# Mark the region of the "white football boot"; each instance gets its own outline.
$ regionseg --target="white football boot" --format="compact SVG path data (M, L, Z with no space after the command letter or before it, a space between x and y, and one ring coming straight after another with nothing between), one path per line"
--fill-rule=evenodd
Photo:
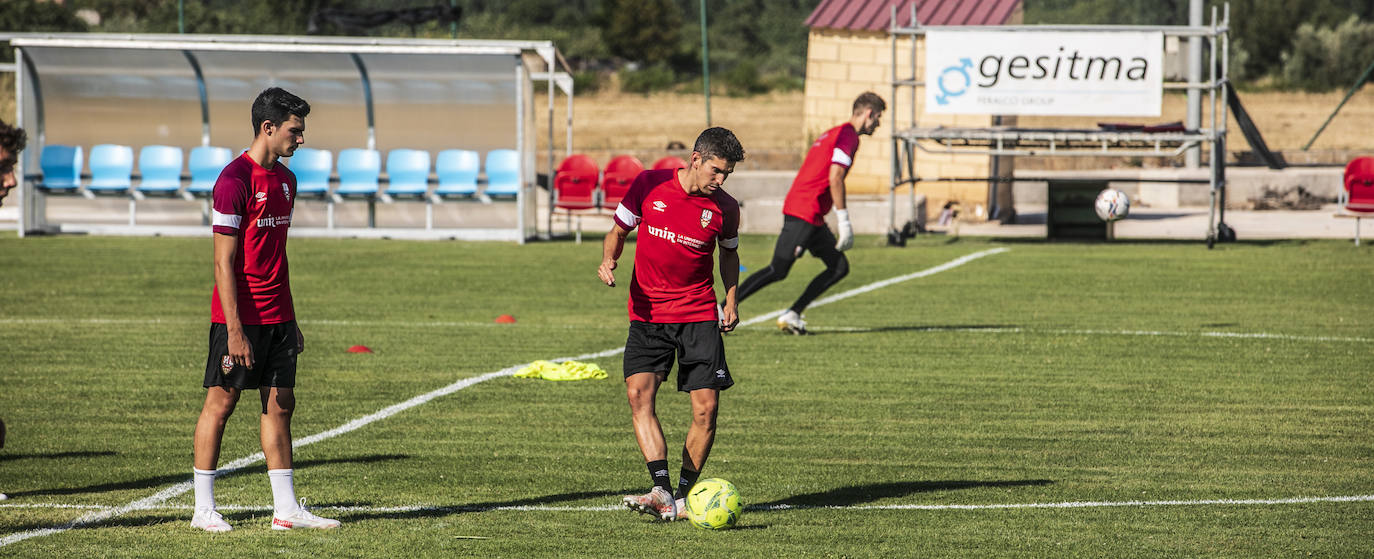
M679 513L679 507L669 492L660 487L655 486L649 493L642 495L628 495L623 497L622 502L630 509L645 514L654 516L656 520L669 521L677 520Z
M275 514L271 526L273 530L312 529L331 529L338 528L342 523L337 520L320 517L307 511L304 504L306 499L301 499L299 508L293 513L281 516Z
M789 309L777 318L777 323L779 330L796 335L803 335L807 334L806 323L801 315Z
M191 526L208 532L217 533L228 532L232 530L232 526L225 521L220 513L211 509L197 509L195 512L191 521Z

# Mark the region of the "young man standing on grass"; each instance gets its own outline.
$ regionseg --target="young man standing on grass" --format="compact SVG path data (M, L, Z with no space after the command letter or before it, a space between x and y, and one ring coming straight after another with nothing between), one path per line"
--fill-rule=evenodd
M24 130L0 121L0 206L8 193L19 184L15 174L19 153L23 150L26 144L26 135ZM5 425L0 419L0 449L3 449L5 436ZM8 496L0 492L0 500L7 500Z
M204 382L207 393L194 433L194 479L195 509L191 526L211 532L226 532L233 529L216 510L213 487L225 424L244 390L258 389L261 402L260 437L275 505L271 529L336 528L341 523L309 513L296 501L293 480L290 420L295 406L294 389L298 354L304 349L304 340L295 320L285 247L294 206L297 179L278 158L289 157L304 141L305 119L311 108L304 100L278 87L261 91L251 109L255 137L247 151L224 167L213 189L213 251L215 287L212 298L212 320Z
M597 274L607 286L615 287L615 270L629 231L643 225L637 243L628 301L630 323L624 358L624 374L635 436L654 485L649 494L624 496L623 503L631 509L667 521L677 520L682 507L681 500L698 478L710 452L715 436L719 392L734 385L725 358L722 334L737 326L736 293L739 266L738 247L739 206L721 187L738 162L744 158L744 150L732 132L718 127L705 130L697 139L687 168L645 171L636 178L614 214L615 223L603 241L603 258ZM673 495L667 461L667 445L654 406L659 386L666 380L675 359L678 365L677 390L689 393L693 417L684 445L676 500ZM720 246L719 267L725 294L724 304L717 308L714 289L713 256L716 245Z
M816 276L793 304L777 319L778 329L800 335L806 333L806 324L802 317L804 309L826 290L848 275L848 261L843 252L853 246L852 226L847 209L845 179L858 148L860 135L872 135L878 126L885 104L882 98L871 92L864 92L853 102L851 117L848 121L825 132L813 143L786 197L783 210L784 221L770 265L756 272L746 279L739 289L738 301L742 302L760 289L787 276L792 266L805 250L825 262L826 268ZM823 221L833 205L836 213L839 229L838 241Z

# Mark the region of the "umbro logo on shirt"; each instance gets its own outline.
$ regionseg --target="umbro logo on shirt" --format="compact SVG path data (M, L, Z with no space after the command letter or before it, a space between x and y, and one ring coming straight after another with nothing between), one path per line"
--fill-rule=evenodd
M664 212L666 209L666 203L660 200L653 201L653 209L660 212Z
M722 379L726 377L726 373L724 369L720 369L715 372L717 377Z
M257 201L261 202L264 201L267 195L266 192L261 192L261 191L256 193L256 197Z

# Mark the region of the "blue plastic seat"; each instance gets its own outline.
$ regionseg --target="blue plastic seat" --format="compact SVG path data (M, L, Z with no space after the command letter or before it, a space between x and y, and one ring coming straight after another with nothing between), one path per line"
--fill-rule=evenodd
M134 163L133 149L129 146L106 144L102 144L92 147L89 164L92 178L87 187L88 192L103 194L121 194L128 193L132 185L131 177Z
M53 145L46 145L42 150L40 164L43 176L43 182L38 187L47 192L54 193L73 193L80 189L80 178L83 154L81 146Z
M332 153L328 150L309 148L297 148L290 159L288 167L295 174L297 181L297 197L322 197L328 193L330 175L332 168Z
M188 163L191 180L185 192L193 196L209 196L213 192L213 188L222 170L233 158L232 152L229 148L209 146L199 146L191 150Z
M478 153L474 151L455 149L450 149L439 152L435 165L438 178L438 185L434 191L435 195L443 197L469 197L476 194L478 187L477 181L480 170L481 159Z
M428 189L428 180L430 169L430 156L428 151L409 149L394 149L389 152L387 159L386 170L389 180L389 184L386 190L386 194L392 196L404 196L423 197Z
M149 145L142 148L139 154L138 167L141 178L136 191L144 194L161 195L173 195L181 188L181 175L183 163L183 151L178 147L159 145Z
M484 193L490 196L508 196L512 197L518 195L521 185L519 173L519 154L516 150L506 149L499 149L488 152L485 164L487 179L487 186Z
M350 196L373 197L378 193L381 165L380 153L376 150L352 148L341 151L337 164L339 179L339 185L334 193L340 196Z

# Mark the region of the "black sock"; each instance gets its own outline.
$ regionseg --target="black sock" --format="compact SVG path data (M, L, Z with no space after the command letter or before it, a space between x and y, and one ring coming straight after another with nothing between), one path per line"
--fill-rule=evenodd
M688 492L695 483L700 475L700 472L690 470L684 467L680 471L680 475L678 489L675 498L685 498Z
M666 459L647 462L646 465L655 486L662 488L671 495L672 490L667 461Z

